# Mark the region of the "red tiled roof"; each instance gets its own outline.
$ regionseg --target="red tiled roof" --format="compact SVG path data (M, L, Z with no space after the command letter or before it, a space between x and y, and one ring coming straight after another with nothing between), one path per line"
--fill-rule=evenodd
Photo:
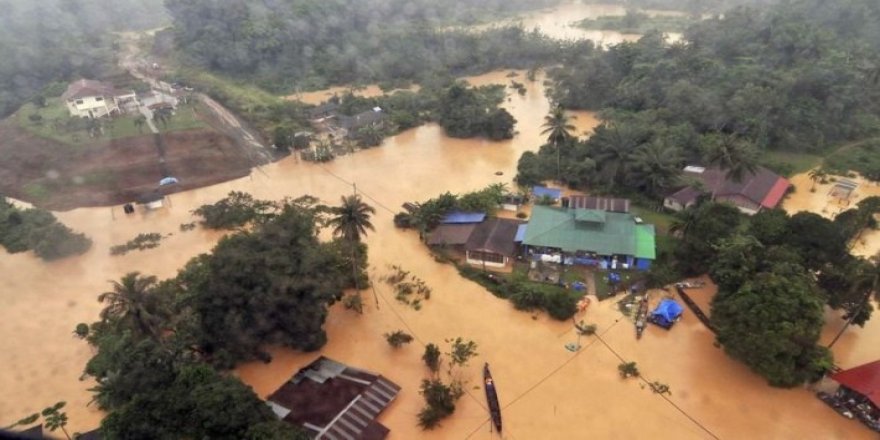
M773 186L761 202L761 205L767 208L771 209L776 207L783 197L791 184L787 179L780 177Z
M873 362L840 372L831 376L831 379L852 390L857 392L870 400L880 408L880 360Z

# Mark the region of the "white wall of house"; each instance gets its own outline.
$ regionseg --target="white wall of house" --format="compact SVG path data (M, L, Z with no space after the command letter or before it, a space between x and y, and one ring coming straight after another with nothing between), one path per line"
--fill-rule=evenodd
M92 96L67 101L67 106L71 116L78 117L97 118L109 115L111 112L119 110L114 98L110 97Z
M471 252L467 251L466 254L466 263L476 266L483 266L495 268L503 268L507 266L509 262L509 257L503 256L503 263L492 261L485 261L481 259L472 258Z
M680 211L684 209L685 209L685 207L677 201L671 198L665 198L664 201L664 207L665 207L674 211Z

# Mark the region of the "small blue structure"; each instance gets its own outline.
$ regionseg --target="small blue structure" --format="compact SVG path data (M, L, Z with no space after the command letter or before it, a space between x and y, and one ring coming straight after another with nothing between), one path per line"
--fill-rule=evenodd
M650 321L655 324L666 329L670 329L683 312L683 308L673 300L669 299L663 299L651 315Z
M444 216L440 223L443 224L465 224L480 223L484 221L486 217L486 213L476 212L451 212Z
M586 291L586 284L582 282L578 281L574 281L576 282L572 283L572 287L575 291L579 292L583 292Z
M609 272L608 278L610 282L615 284L620 283L621 279L621 277L620 273L615 272L611 272L610 274Z
M526 234L527 224L520 224L517 229L517 231L514 240L515 243L522 243Z
M532 192L535 198L549 197L555 200L560 200L562 192L560 189L556 189L539 186L534 186Z

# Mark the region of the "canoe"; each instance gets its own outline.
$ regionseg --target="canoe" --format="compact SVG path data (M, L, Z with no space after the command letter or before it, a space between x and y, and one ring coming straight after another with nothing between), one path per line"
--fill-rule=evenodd
M488 363L486 363L483 370L484 380L484 385L487 401L493 424L496 429L499 433L502 431L502 427L501 412L496 390L494 381L490 372Z

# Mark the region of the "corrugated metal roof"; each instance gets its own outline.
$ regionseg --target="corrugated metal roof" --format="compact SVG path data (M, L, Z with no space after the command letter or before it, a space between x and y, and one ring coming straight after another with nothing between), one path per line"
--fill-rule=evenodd
M607 212L603 213L606 219L603 223L580 221L576 220L576 210L541 206L534 206L523 243L527 245L557 248L567 252L584 251L604 255L630 255L651 260L655 257L654 242L654 229L652 225L637 225L632 214Z
M534 186L532 192L535 197L542 197L546 196L550 197L554 199L560 199L562 192L560 189L549 188L540 186Z
M490 252L508 256L513 256L516 248L515 239L519 224L516 220L497 218L491 218L476 226L466 244L467 251L475 251Z
M520 224L517 229L517 231L514 240L516 243L520 243L524 240L526 232L527 226L529 225L525 224Z
M604 223L606 220L606 216L604 211L597 210L591 209L575 209L575 220L580 221L598 223Z
M486 213L476 212L452 212L443 217L440 223L445 224L456 224L479 223L486 219Z
M605 211L626 213L629 212L630 201L627 199L591 196L579 195L574 195L569 197L569 207L574 208L595 209Z

